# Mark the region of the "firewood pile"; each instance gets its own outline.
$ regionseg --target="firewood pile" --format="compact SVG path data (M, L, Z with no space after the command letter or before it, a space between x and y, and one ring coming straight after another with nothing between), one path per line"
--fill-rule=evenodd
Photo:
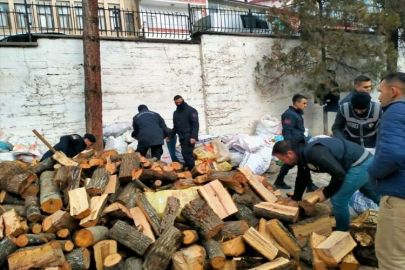
M375 228L372 223L375 213L369 211L352 223L352 234L343 232L333 232L334 220L331 206L326 203L319 203L316 194L308 194L298 207L287 206L289 199L283 196L262 176L254 175L247 166L228 172L212 172L209 164L201 163L191 171L182 171L182 165L178 163L168 165L154 159L146 159L131 149L126 154L119 154L113 150L97 153L93 150L84 151L72 159L55 155L56 162L51 158L36 164L27 164L20 162L0 162L0 269L136 269L154 270L169 269L181 270L210 269L253 269L257 270L274 269L304 269L305 264L312 265L314 269L356 269L360 266L353 254L358 241L363 247L372 247Z

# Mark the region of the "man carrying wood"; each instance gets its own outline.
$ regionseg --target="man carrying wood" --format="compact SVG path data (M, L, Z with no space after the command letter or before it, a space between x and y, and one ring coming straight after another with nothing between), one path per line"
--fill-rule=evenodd
M310 180L310 171L331 174L331 183L322 190L315 192L320 198L320 203L330 197L332 203L336 220L336 230L341 231L348 231L350 222L349 201L352 195L359 189L366 196L378 204L380 198L374 190L367 173L367 168L372 162L372 156L366 149L352 142L335 138L326 137L315 137L308 142L303 138L292 141L281 141L275 144L273 150L273 154L283 162L292 165L298 165L298 170L294 193L290 206L298 206L298 201L300 201L307 185Z
M71 135L67 135L63 136L60 138L60 142L55 145L54 148L56 151L60 151L64 153L67 157L71 158L75 156L87 148L90 148L96 141L96 139L94 135L90 134L85 134L83 138L79 135L77 134L73 134ZM53 155L53 152L49 149L42 157L41 161L45 160Z
M381 104L371 101L371 96L367 93L359 92L352 95L351 102L347 102L341 105L335 119L332 129L334 137L351 141L367 148L375 148L375 146L377 135L377 130L382 113Z
M189 170L195 167L195 162L193 152L195 144L198 139L199 125L198 114L197 110L187 104L184 100L179 94L174 97L174 102L177 108L173 115L173 122L174 126L171 134L169 139L173 139L176 134L178 134L181 146L183 156L185 163Z
M378 214L376 242L375 246L376 254L378 259L379 269L401 270L405 268L405 176L405 73L400 72L387 75L380 84L380 95L379 99L384 109L384 113L382 117L378 132L375 157L368 169L371 178L375 181L377 191L382 197Z
M302 116L307 105L307 98L300 94L295 94L292 99L293 105L288 108L282 115L282 133L285 140L293 141L292 140L305 137L304 133L305 133L304 121ZM284 181L285 176L288 174L289 170L293 168L294 166L287 164L283 164L278 175L276 180L274 184L278 189L291 189L291 186L287 185ZM319 188L313 184L312 179L308 184L307 191L310 192L314 191Z
M149 149L151 149L151 155L159 160L163 154L163 150L162 146L164 142L165 135L167 127L163 118L157 113L149 110L146 105L138 105L138 112L133 118L133 128L132 137L138 140L138 145L136 151L140 153L142 156L146 156Z

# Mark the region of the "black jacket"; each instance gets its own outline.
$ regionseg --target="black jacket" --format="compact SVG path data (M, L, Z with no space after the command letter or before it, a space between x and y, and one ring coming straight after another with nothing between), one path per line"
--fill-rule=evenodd
M295 109L294 107L290 106L282 115L282 133L284 137L284 140L287 140L292 141L292 140L305 137L304 135L305 131L304 122L302 115L303 115L303 111Z
M374 148L376 144L377 135L377 131L382 113L381 107L379 103L371 102L371 106L366 112L364 117L361 117L356 114L350 102L346 102L340 106L338 113L337 113L335 121L332 127L334 137L342 139L346 139L367 148Z
M154 112L147 109L144 109L133 117L133 127L134 131L133 131L132 135L136 137L138 141L138 145L141 147L147 147L159 145L163 145L166 134L167 127L163 118L159 114Z
M54 146L55 150L63 152L67 157L71 158L75 156L87 148L86 143L85 145L84 140L80 135L74 134L70 135L66 135L60 138L60 142L58 143ZM53 155L53 151L49 150L43 155L41 161Z
M179 105L173 115L173 122L174 126L171 135L172 139L177 133L180 140L184 139L188 139L192 138L198 140L199 125L198 114L197 110L187 104L187 103L183 102L180 106Z
M331 182L323 191L324 195L328 198L334 195L339 189L345 179L346 174L352 166L356 166L360 164L369 157L369 152L362 147L352 142L335 138L331 138L313 138L307 143L305 139L301 139L293 141L293 149L297 154L299 158L298 171L294 194L292 199L298 201L302 199L302 196L310 180L310 171L323 173L327 173L331 175Z
M340 105L343 105L344 103L351 102L351 98L354 97L352 96L358 92L356 89L353 89L349 94L340 101Z

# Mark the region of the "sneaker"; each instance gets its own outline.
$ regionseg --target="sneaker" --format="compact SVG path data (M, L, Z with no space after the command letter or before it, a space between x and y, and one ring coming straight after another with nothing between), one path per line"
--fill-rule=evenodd
M319 189L319 187L312 183L308 185L306 189L306 192L313 192Z
M281 189L291 189L292 187L288 185L284 182L277 182L277 180L274 184L276 188Z

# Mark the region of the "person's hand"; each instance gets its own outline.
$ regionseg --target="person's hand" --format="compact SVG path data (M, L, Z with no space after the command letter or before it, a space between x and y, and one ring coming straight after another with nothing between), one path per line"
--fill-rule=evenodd
M191 144L195 144L196 143L196 139L192 138L191 137L190 142Z
M292 200L288 202L287 206L298 207L298 203L299 202Z
M170 142L170 140L167 136L165 139L166 142Z
M327 199L326 198L322 190L318 191L314 193L319 196L320 199L319 202L323 202Z

